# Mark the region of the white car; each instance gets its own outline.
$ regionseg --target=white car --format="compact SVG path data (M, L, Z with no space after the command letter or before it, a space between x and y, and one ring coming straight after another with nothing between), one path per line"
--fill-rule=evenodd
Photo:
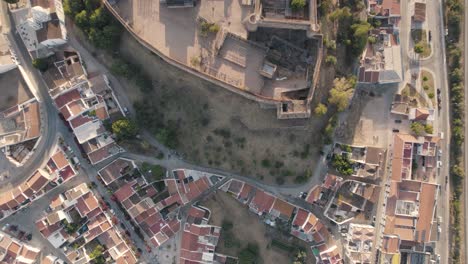
M437 168L441 168L442 166L442 161L437 161Z

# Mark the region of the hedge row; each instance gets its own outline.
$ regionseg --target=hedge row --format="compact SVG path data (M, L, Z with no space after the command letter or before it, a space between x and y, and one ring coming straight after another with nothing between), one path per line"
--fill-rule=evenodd
M461 202L463 191L464 172L462 163L463 159L462 152L464 144L464 108L465 102L463 80L463 71L461 67L462 52L459 46L459 39L461 31L461 23L463 15L463 5L462 0L446 0L446 14L448 31L448 35L447 39L450 44L448 50L449 76L450 98L452 113L452 120L451 118L452 128L451 149L452 161L450 173L451 175L452 186L454 186L453 195L453 200L451 204L451 214L453 221L451 241L452 245L452 263L460 263L462 235L461 228L462 212L461 210L462 202Z

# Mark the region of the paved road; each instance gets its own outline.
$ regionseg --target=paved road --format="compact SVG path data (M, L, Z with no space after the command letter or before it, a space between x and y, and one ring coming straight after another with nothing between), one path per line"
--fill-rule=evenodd
M0 1L0 16L2 20L2 30L7 36L11 43L13 49L21 63L20 67L26 75L32 86L33 93L37 96L40 103L42 114L41 118L44 125L40 141L29 160L23 166L16 169L11 169L9 178L3 181L0 190L1 191L8 189L21 183L36 170L44 165L47 160L51 155L50 151L56 140L57 116L57 111L52 104L52 101L48 94L48 89L38 71L32 67L32 62L30 57L19 36L10 31L12 23L9 18L6 2Z
M444 220L441 226L442 230L435 250L436 254L440 254L441 258L441 263L450 263L449 258L449 249L450 231L448 222L450 217L449 208L450 186L445 184L445 176L449 175L450 126L449 125L449 90L447 77L444 21L442 11L443 4L442 0L435 0L433 1L427 1L426 13L427 21L427 29L431 31L432 35L431 47L433 51L432 55L425 59L419 60L409 48L409 43L411 23L411 15L408 8L404 6L401 8L402 14L402 20L400 25L401 33L402 59L404 66L404 72L413 73L417 73L421 69L425 69L430 71L434 74L435 80L435 88L441 89L441 110L437 112L437 117L434 123L435 132L440 132L444 133L444 139L441 145L441 149L443 153L441 160L443 164L436 182L442 187L438 197L436 214ZM403 1L402 5L409 5L409 3Z

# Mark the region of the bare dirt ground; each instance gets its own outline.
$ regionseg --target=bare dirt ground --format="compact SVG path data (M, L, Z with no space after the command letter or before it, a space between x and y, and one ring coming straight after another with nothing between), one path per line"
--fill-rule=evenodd
M224 245L224 238L223 234L224 230L221 231L221 238L217 247L217 252L233 256L237 256L240 249L244 248L249 243L256 243L259 247L260 251L261 263L292 263L292 256L283 250L270 246L272 239L273 231L262 222L258 216L249 211L247 207L243 205L227 194L223 192L218 192L203 202L202 205L210 209L212 214L211 215L210 224L218 226L222 226L223 220L228 220L232 222L233 226L231 232L240 243L239 247L226 248ZM308 263L313 263L310 254L308 258Z
M393 123L389 111L384 111L384 109L390 109L394 93L397 89L397 85L389 85L377 89L372 87L364 88L357 88L350 107L340 118L340 123L337 128L336 133L337 141L344 143L358 145L370 145L387 148L389 141L388 132Z
M165 121L172 120L178 122L179 144L177 150L185 157L193 162L234 171L245 174L254 176L272 184L278 176L284 177L286 183L292 182L296 176L312 171L321 147L321 138L320 131L323 125L321 119L313 118L306 120L277 120L275 109L262 109L259 104L251 101L184 72L169 65L136 42L129 34L125 33L122 38L121 45L121 54L136 64L142 65L155 83L154 92L143 96L154 98L151 103L161 107ZM133 102L140 101L143 97L134 85L128 85L128 94ZM222 135L214 131L223 131Z
M129 34L124 32L121 41L120 56L141 67L153 79L154 91L143 95L133 81L129 81L122 77L116 76L125 90L129 100L133 103L138 102L145 98L150 98L151 104L163 114L164 122L176 122L179 143L175 150L186 159L201 165L219 168L258 178L267 183L293 183L296 177L312 174L322 146L321 132L329 117L294 120L277 120L276 109L263 109L259 104L189 74L170 65L142 46ZM92 54L109 69L116 57L92 47L85 39L80 31L74 27L69 29ZM315 93L312 108L320 101L324 101L330 87L332 78L321 77L321 82Z

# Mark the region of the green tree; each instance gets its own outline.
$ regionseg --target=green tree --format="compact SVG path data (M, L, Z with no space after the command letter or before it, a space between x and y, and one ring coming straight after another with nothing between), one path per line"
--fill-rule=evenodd
M353 33L352 46L352 50L353 54L358 55L360 55L363 51L366 45L368 38L368 33L369 31L372 27L368 22L364 21L359 21L351 26L351 29Z
M76 14L80 12L84 9L84 5L82 1L83 0L64 0L63 3L63 7L65 14L70 16L73 18L74 18Z
M322 116L326 114L327 112L327 108L324 104L320 103L319 103L314 110L314 113L319 116Z
M122 139L128 139L132 138L136 136L138 132L138 127L137 129L136 123L131 120L127 119L122 119L115 121L112 125L112 132L117 135L117 138Z
M110 50L114 49L118 45L121 31L121 28L115 24L110 24L112 25L107 25L101 30L92 27L89 32L88 36L91 41L92 42L99 48Z
M33 59L32 63L33 67L34 67L42 72L45 72L48 68L48 60L45 58L36 58L38 59Z
M343 77L341 78L336 78L334 81L334 87L330 91L329 103L336 105L339 111L344 111L349 105L350 100L353 94L356 83L356 79L354 77L348 78Z
M100 1L98 0L84 0L84 5L86 9L86 10L91 11L97 9L100 5Z
M82 11L77 14L76 14L75 18L75 22L77 26L85 30L88 29L89 25L88 15L86 10L82 10Z
M430 124L425 124L424 129L427 134L433 134L433 126Z
M296 11L301 10L306 6L306 0L292 0L291 2L291 6L292 10Z
M425 126L419 122L413 122L410 127L412 132L417 136L420 136L424 134L425 132Z
M106 25L110 24L110 18L108 12L103 7L99 7L93 11L89 18L89 22L92 27L100 29L104 28Z
M336 65L337 61L336 57L332 55L328 55L326 58L325 62L330 65Z
M450 74L450 79L451 83L456 84L461 82L463 77L463 70L459 68L457 68L453 70L452 71Z
M121 59L115 59L112 64L110 69L113 74L121 76L125 78L130 79L134 73L132 70L132 66L128 63L125 61Z
M335 154L332 159L332 166L339 172L344 175L349 176L353 174L353 162L351 162L347 156L339 155Z
M305 264L306 262L307 257L307 253L303 250L299 250L295 253L294 260L293 264Z
M178 140L176 130L168 127L160 129L159 129L157 133L156 134L156 138L163 144L170 148L175 148L178 144Z
M414 46L414 51L418 54L419 54L423 53L425 49L423 45L424 44L419 43Z
M334 22L337 21L352 17L351 11L350 11L349 7L344 7L335 10L329 15L329 19Z
M94 260L94 263L98 264L105 263L105 260L103 256L104 248L102 245L97 245L89 255L90 259Z

